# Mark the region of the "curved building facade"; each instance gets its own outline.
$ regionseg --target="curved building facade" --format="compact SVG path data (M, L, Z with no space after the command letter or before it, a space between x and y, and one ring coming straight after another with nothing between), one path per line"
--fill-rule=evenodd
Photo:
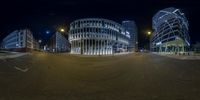
M70 24L69 39L69 40L71 44L71 53L74 54L93 55L108 55L121 52L127 52L127 48L129 44L130 34L127 32L125 30L121 25L113 21L105 19L97 18L87 18L83 19L80 19L75 21Z
M178 9L171 7L159 11L153 18L153 22L152 20L153 25L153 29L154 31L151 38L151 42L150 47L151 47L151 51L155 52L164 53L172 53L174 54L187 52L190 46L190 39L188 31L189 31L188 27L189 25L187 20L184 14Z

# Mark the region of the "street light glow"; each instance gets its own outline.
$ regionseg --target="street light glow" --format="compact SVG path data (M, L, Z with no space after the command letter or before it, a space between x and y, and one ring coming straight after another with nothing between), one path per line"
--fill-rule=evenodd
M62 27L60 30L61 32L65 32L65 31Z
M152 35L151 34L150 30L149 32L147 32L148 35Z

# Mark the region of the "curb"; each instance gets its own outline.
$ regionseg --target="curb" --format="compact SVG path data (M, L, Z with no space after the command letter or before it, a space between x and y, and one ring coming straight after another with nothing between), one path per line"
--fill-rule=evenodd
M2 56L2 58L0 55L0 59L8 59L15 58L27 55L30 53L18 53L13 55Z

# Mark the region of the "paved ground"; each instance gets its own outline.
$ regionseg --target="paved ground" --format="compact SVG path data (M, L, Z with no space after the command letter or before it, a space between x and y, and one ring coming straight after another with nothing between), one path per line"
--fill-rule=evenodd
M0 59L4 59L13 58L22 57L20 56L28 55L30 53L25 53L15 52L1 51L0 52Z
M176 59L181 60L200 60L200 55L197 54L193 55L179 55L169 54L165 54L153 53L153 54L167 57Z
M29 55L21 57L16 59L0 60L0 100L199 100L200 96L200 60L192 61L177 60L166 57L163 57L155 55L149 54L134 54L121 56L109 57L81 57L69 55L52 54L40 53L34 53L33 55Z

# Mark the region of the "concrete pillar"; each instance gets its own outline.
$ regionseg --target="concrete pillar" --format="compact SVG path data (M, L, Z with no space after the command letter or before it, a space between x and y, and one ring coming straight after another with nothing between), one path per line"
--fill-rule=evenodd
M91 55L91 53L90 46L91 48L90 44L90 40L89 38L88 45L88 49L89 53L88 51L89 55Z
M98 55L100 55L100 49L99 42L100 44L99 39L97 43L98 43Z
M74 54L75 50L75 41L72 41L73 45L72 48L74 49L72 49Z
M85 54L85 39L83 39L83 54Z
M74 51L76 54L76 39L74 42Z
M94 41L94 55L96 55L96 40L94 39L93 43Z
M94 55L94 45L93 41L94 43L93 38L91 42L92 46L92 55Z
M85 40L85 53L87 56L87 37Z
M103 41L101 39L101 56L103 53Z

